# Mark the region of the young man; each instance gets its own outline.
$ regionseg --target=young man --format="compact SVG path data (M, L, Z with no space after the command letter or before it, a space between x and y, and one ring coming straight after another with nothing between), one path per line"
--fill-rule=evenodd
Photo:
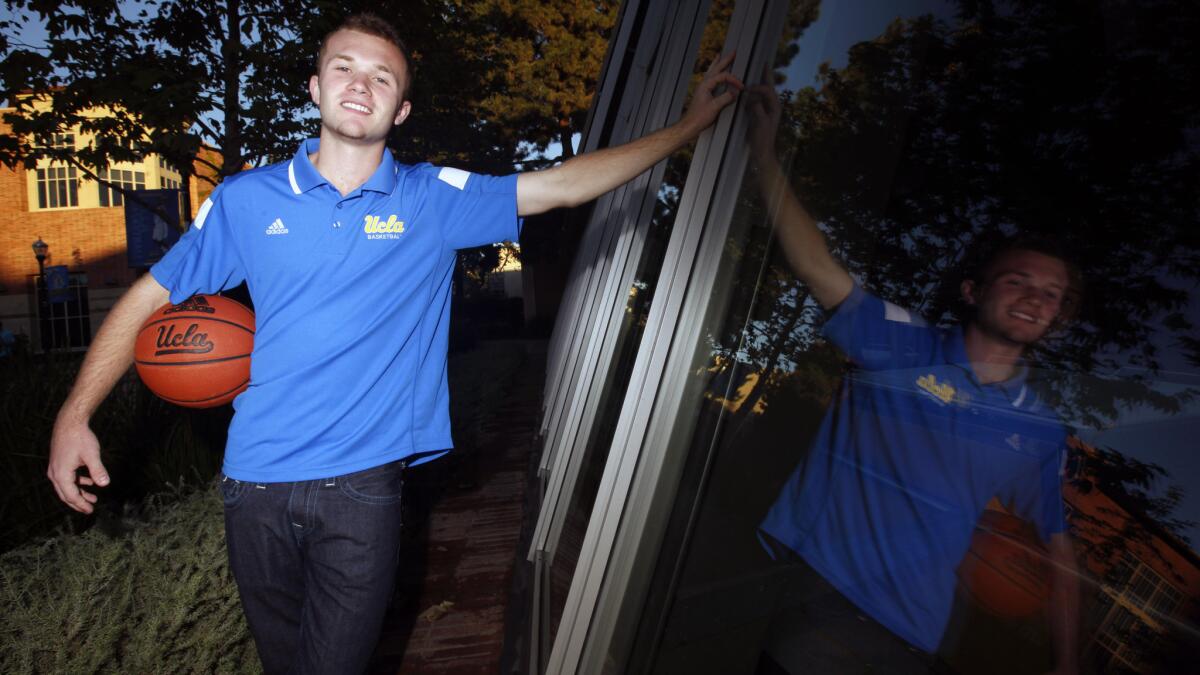
M787 178L773 154L780 106L771 88L754 87L751 108L754 118L751 139L765 201L772 210L779 244L795 273L830 316L822 332L854 362L812 445L759 528L771 554L794 560L801 573L798 607L771 632L766 652L789 672L800 666L812 672L857 672L868 666L891 672L925 672L947 629L957 581L956 573L983 509L994 498L1036 525L1053 561L1051 615L1058 672L1076 672L1076 617L1078 597L1075 560L1065 525L1060 476L1067 430L1029 382L1024 356L1050 329L1071 316L1080 284L1067 263L1039 244L1018 242L994 252L961 286L962 298L974 311L967 325L944 331L862 289L831 254L819 229L789 188Z
M321 114L320 139L304 141L291 161L238 174L226 180L201 207L190 231L115 307L98 334L55 424L48 474L60 498L76 510L90 514L97 497L85 488L110 483L87 420L130 364L137 328L157 307L246 282L254 300L257 322L250 388L238 398L227 445L222 486L230 561L250 628L267 672L360 672L375 645L392 586L399 543L401 473L406 463L428 461L450 447L446 363L450 282L457 249L518 238L521 216L582 204L636 176L697 136L735 97L741 83L727 71L732 55L714 62L680 122L628 144L583 155L545 171L501 177L482 176L451 168L397 165L385 148L386 135L409 116L410 60L395 30L377 17L360 14L325 37L308 89Z

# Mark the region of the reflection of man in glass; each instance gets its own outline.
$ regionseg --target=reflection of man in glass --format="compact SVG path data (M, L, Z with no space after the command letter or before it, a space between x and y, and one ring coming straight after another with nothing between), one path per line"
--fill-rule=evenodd
M1028 382L1024 353L1070 313L1078 288L1065 261L1029 242L998 249L960 288L975 316L963 326L944 331L862 289L831 254L819 229L790 189L774 153L774 132L779 120L779 103L770 88L758 88L752 107L755 117L751 138L766 203L773 213L780 245L796 274L830 315L823 332L855 364L823 422L809 454L789 479L760 528L770 553L795 560L805 572L800 608L785 625L775 625L768 646L772 667L802 667L811 672L859 672L864 666L888 672L920 671L929 666L947 628L957 581L955 571L969 547L977 518L993 497L1032 523L1047 544L1052 563L1050 611L1058 672L1075 672L1077 587L1074 558L1065 527L1060 475L1066 430Z

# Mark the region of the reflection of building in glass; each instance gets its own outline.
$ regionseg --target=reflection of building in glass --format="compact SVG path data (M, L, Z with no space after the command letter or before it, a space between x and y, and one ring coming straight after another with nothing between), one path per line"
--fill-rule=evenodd
M1185 626L1194 623L1200 611L1200 556L1146 511L1146 498L1123 483L1113 483L1113 471L1131 460L1103 452L1073 438L1072 444L1081 458L1065 493L1078 543L1089 576L1096 581L1083 626L1092 639L1085 644L1085 654L1095 669L1104 672L1156 672L1199 647L1195 637L1188 638Z

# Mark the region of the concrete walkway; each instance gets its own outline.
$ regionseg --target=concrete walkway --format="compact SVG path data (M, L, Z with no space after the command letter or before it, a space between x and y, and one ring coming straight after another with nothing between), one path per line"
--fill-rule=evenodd
M505 624L516 565L524 561L525 551L518 549L525 511L533 438L537 428L545 366L545 341L526 342L526 357L502 404L482 421L481 445L439 470L443 475L424 477L428 483L445 483L427 515L427 524L405 528L415 531L402 555L396 600L385 624L372 672L380 674L463 675L497 673L504 648Z

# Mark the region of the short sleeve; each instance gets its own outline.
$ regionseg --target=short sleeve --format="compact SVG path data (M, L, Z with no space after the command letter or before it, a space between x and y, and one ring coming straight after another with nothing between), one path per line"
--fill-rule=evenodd
M914 367L927 364L937 351L942 336L920 317L907 310L869 294L856 284L850 295L838 305L824 327L823 334L858 366L868 370Z
M212 194L201 206L190 228L150 271L154 278L169 291L171 303L178 303L196 294L210 294L241 284L245 278L245 270L232 236L232 230L222 184Z
M507 241L518 241L521 221L517 214L516 193L517 174L494 176L473 173L449 167L428 167L433 177L429 182L430 195L441 216L444 240L449 248L460 249Z
M1064 442L1057 444L1055 448L1046 450L1040 459L1039 477L1036 481L1029 477L1017 481L1007 497L1016 512L1024 518L1034 523L1043 541L1048 541L1051 535L1063 532L1067 529L1062 491L1063 469L1066 455L1065 438Z

